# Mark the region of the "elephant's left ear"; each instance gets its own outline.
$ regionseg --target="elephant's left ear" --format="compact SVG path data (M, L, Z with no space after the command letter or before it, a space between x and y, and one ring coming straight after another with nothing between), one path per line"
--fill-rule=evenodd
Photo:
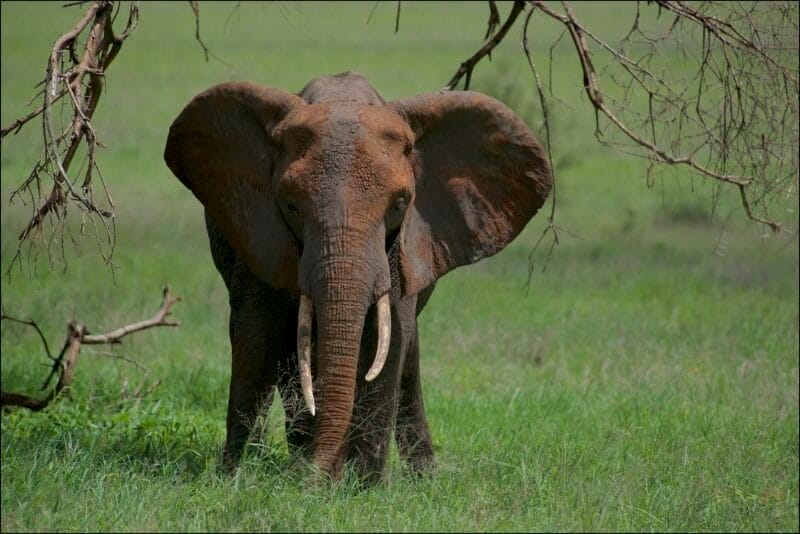
M416 136L413 158L416 186L415 200L404 225L401 243L400 266L404 295L413 295L456 267L472 263L497 253L516 237L543 204L552 187L552 175L543 149L527 126L506 106L493 98L474 92L444 92L417 96L386 104L407 121Z

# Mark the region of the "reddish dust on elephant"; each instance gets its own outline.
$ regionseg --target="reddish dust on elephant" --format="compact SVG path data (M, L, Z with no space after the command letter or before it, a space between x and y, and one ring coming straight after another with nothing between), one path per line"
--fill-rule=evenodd
M308 455L322 472L336 479L348 461L366 481L380 480L393 435L401 455L413 470L431 469L435 461L420 387L417 317L431 295L437 280L449 271L497 253L516 237L545 201L553 182L543 149L526 125L501 102L476 92L439 92L386 102L362 75L350 72L315 79L297 94L246 82L220 84L196 96L172 123L164 156L170 169L204 206L213 260L229 291L232 364L224 458L230 467L237 464L255 418L277 386L285 404L287 437L292 453Z

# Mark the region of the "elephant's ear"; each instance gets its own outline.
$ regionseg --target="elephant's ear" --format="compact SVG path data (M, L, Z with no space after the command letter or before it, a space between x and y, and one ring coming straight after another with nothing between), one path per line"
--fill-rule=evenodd
M413 295L456 267L472 263L497 253L519 234L529 220L543 204L551 189L552 175L543 149L526 125L506 106L493 98L474 92L443 92L412 97L387 104L405 119L415 133L416 141L412 155L416 185L414 205L406 216L401 237L400 268L404 295Z
M279 287L296 288L297 254L273 197L271 176L276 149L272 146L270 132L295 107L305 105L299 97L282 91L246 82L235 82L215 86L196 96L184 109L171 125L164 153L165 161L173 173L198 198L235 251L260 278Z

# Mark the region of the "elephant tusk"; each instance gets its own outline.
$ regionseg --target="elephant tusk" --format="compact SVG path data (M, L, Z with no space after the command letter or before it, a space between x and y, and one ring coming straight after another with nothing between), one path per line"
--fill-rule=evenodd
M311 335L314 309L312 299L303 293L301 296L298 314L297 347L297 353L302 392L306 406L313 417L315 414L315 404L312 385L311 364Z
M391 316L389 296L387 292L377 301L377 311L379 335L376 354L373 364L365 376L365 380L369 382L375 379L380 373L386 361L390 344L391 324Z

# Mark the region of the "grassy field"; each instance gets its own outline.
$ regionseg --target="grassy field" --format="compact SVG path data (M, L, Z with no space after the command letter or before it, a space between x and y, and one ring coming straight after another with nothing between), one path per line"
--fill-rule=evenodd
M227 294L210 258L199 204L168 172L161 155L169 124L190 97L216 82L249 79L297 92L312 77L353 69L363 72L387 99L439 89L481 40L488 12L484 4L404 4L399 34L394 34L394 4L380 5L366 26L372 3L335 4L202 5L202 31L207 45L226 62L203 62L189 6L143 3L140 24L111 69L95 127L106 146L100 162L118 205L117 281L98 256L93 237L67 247L67 268L40 257L35 272L19 271L1 283L4 312L38 319L52 346L62 343L66 321L75 316L97 333L150 315L158 305L164 281L185 299L174 310L184 326L138 334L114 351L142 362L162 385L142 401L126 399L120 392L141 382L142 370L86 349L79 362L72 395L41 413L15 411L2 415L2 530L449 530L673 530L798 531L798 239L770 234L744 217L735 195L724 194L712 219L710 185L687 177L666 177L647 187L643 163L603 148L593 138L593 115L581 98L577 62L566 45L556 49L555 91L576 109L555 110L554 155L559 181L559 224L581 237L564 234L545 272L541 250L529 293L524 292L530 250L545 226L544 214L536 218L513 244L497 256L444 277L421 319L423 385L439 466L432 479L408 478L394 453L385 485L358 492L349 478L334 488L307 488L302 470L292 465L283 439L279 404L260 423L265 438L249 447L243 466L234 477L218 474L217 461L223 439L229 368ZM18 116L40 78L55 35L73 26L82 9L38 4L2 3L2 125ZM26 175L39 150L40 128L36 124L2 143L2 270L8 267L29 207L8 204L11 189ZM535 124L532 80L514 35L474 74L475 87L499 96ZM32 330L2 323L2 389L35 393L47 371L42 349ZM578 6L578 13L610 35L621 36L628 5ZM556 31L534 18L533 45L549 43ZM777 214L797 230L796 211Z

